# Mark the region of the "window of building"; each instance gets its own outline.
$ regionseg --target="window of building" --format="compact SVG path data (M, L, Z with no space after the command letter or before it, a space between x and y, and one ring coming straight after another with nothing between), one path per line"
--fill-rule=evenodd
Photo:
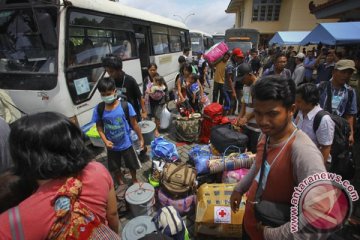
M280 10L281 4L281 0L253 0L253 13L252 20L255 21L278 21L279 19Z

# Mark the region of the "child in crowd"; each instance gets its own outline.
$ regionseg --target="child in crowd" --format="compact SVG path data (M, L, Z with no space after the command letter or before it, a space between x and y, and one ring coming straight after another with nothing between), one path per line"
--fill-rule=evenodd
M188 92L189 94L190 104L194 110L196 112L200 112L201 108L200 103L201 97L204 95L202 86L199 80L199 76L197 74L193 73L189 76Z
M165 91L167 88L164 78L159 76L157 76L154 78L154 82L150 83L149 92L149 96L154 100L158 101L162 99L165 95Z
M134 183L137 182L136 174L136 170L140 168L141 164L137 155L132 145L130 134L130 128L129 124L131 124L132 128L136 133L140 142L140 148L144 148L144 140L136 119L136 113L130 103L127 103L127 109L123 109L121 102L116 97L116 90L115 81L110 78L102 78L98 84L98 89L105 104L104 110L102 114L98 112L99 107L95 108L93 116L93 121L96 122L97 129L101 138L105 144L107 149L109 170L110 172L114 172L119 184L124 184L121 174L120 175L121 160L125 161L125 166L130 169L131 176ZM128 111L128 117L127 115L126 111Z
M167 85L163 77L159 76L155 76L152 83L151 81L148 85L146 92L149 96L149 102L151 115L155 118L156 127L155 132L155 137L157 137L160 135L158 130L160 126L160 121L162 113L162 112L167 101L168 96L168 92Z

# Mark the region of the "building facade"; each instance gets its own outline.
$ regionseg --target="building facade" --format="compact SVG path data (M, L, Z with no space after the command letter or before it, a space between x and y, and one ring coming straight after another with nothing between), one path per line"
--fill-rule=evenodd
M315 27L317 23L328 22L335 22L339 19L317 19L314 15L310 13L309 6L311 2L318 4L322 4L326 2L326 0L319 0L315 1L307 0L231 0L225 12L228 13L236 13L234 28L250 28L257 29L260 33L260 45L266 45L267 43L277 31L310 31Z

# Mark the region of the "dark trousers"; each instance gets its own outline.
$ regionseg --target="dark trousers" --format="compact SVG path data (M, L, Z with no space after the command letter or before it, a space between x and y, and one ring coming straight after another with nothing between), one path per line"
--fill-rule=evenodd
M225 85L220 83L214 82L213 91L213 101L211 102L217 102L222 105L223 103L224 96L223 95L223 85ZM220 93L219 102L218 100L218 96Z

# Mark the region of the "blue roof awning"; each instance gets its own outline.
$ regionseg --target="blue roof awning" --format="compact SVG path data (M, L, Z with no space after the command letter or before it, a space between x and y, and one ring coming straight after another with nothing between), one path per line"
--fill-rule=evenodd
M286 45L300 45L300 42L311 32L309 31L278 31L269 42L270 46L271 44Z
M360 43L360 22L338 22L336 23L321 23L312 30L309 35L304 38L301 42L301 45L313 44L317 44L321 43L327 45L351 44L356 43Z

